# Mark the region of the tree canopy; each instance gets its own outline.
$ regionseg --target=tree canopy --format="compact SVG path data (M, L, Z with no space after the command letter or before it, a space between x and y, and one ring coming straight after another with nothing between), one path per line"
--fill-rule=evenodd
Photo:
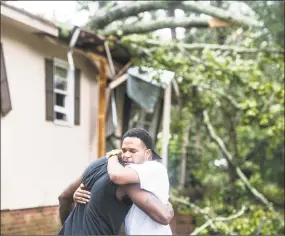
M284 1L134 1L118 4L118 2L91 2L79 1L80 7L91 11L91 17L86 27L108 36L113 34L129 49L136 60L134 64L169 70L175 72L181 95L180 105L172 107L169 164L168 169L172 190L172 200L179 213L197 215L197 229L191 234L216 234L220 233L246 235L258 234L267 235L284 233L284 86ZM171 29L171 40L163 40L157 30L166 28ZM177 39L178 28L185 30L184 38ZM159 12L164 11L168 17L162 18ZM179 9L183 13L179 18L175 13Z

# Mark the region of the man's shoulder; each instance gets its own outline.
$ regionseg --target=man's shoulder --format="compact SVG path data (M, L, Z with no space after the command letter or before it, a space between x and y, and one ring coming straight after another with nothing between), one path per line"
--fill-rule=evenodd
M103 164L107 162L107 160L105 156L101 157L95 160L91 161L92 162L88 165L91 166L98 166Z
M141 164L131 164L129 167L134 169L135 170L145 174L158 174L165 173L167 176L167 170L164 165L156 161L148 161Z
M161 163L154 160L150 161L148 161L142 164L143 165L145 165L147 167L151 167L158 170L167 171L166 167Z
M105 165L106 165L107 161L106 157L102 157L100 158L99 158L95 160L90 163L89 164L85 170L84 173L84 175L90 174L92 172L99 169Z

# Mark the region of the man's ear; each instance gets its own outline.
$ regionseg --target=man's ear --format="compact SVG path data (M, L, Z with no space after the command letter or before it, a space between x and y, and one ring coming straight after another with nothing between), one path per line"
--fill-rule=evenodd
M147 149L147 158L150 162L152 159L152 151L149 149Z

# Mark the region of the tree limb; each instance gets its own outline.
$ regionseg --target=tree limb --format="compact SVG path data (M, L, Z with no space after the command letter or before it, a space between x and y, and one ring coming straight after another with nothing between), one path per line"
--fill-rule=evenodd
M189 207L198 212L204 217L206 221L209 221L209 224L216 232L217 230L216 226L212 223L212 219L205 213L203 209L202 209L196 205L192 203L188 203L187 201L180 199L171 194L170 195L170 199L177 202L181 203Z
M207 44L200 44L196 43L192 44L178 43L179 47L182 47L187 50L201 50L205 49L226 51L231 51L239 53L255 53L262 52L273 53L284 54L284 50L278 49L255 48L251 48L235 46L231 45ZM150 40L146 40L146 43L150 45L157 46L161 46L166 45L173 48L178 46L172 43L163 43L160 41L156 40L152 40L148 39ZM134 42L135 42L135 39L129 39Z
M217 217L213 219L206 214L203 209L194 204L178 198L171 194L170 195L170 199L174 201L178 202L187 206L193 209L198 212L206 219L206 223L201 226L191 233L190 235L196 235L209 226L210 226L216 231L218 230L214 224L215 221L221 221L219 222L225 221L229 221L233 219L237 218L244 214L246 207L244 206L242 206L241 210L235 214L228 217ZM230 234L233 235L233 233Z
M234 168L237 175L253 195L256 198L264 204L269 209L273 211L274 211L273 204L266 199L263 195L262 193L261 193L249 183L249 181L245 175L239 167L235 165L233 161L233 157L232 156L227 149L224 143L220 137L216 135L215 131L211 123L210 122L209 117L207 111L204 110L203 113L204 121L208 132L211 138L218 146L224 155L227 160Z
M92 17L89 24L92 30L96 30L102 28L115 21L121 19L126 18L130 16L134 16L142 12L158 9L168 9L172 7L174 2L168 1L137 1L129 3L128 5L118 5L110 9L102 9L97 15ZM231 12L212 6L208 5L206 6L203 4L195 2L195 3L185 1L181 3L176 6L176 8L180 8L184 10L193 11L215 17L222 20L236 24L246 26L261 26L260 22L248 16L236 15Z
M229 221L233 219L237 218L244 214L245 210L246 210L245 206L242 206L242 209L238 212L235 214L228 217L216 217L218 218L208 220L208 221L198 228L197 228L189 235L196 235L198 234L206 228L212 223L210 222L219 221ZM229 235L233 235L233 233L232 233Z
M105 28L104 31L107 34L118 34L122 35L135 34L139 34L146 33L160 29L167 28L177 28L175 27L190 28L194 27L201 28L207 28L211 26L210 23L211 22L209 19L200 17L195 17L197 18L191 17L192 18L185 17L177 18L173 17L169 17L165 19L152 20L145 22L138 22L134 24L123 24L118 27L113 25Z
M231 45L208 44L202 44L198 43L190 44L181 43L177 42L175 43L171 41L167 42L163 42L156 40L148 39L144 41L147 45L152 46L157 46L161 47L162 46L172 49L178 48L179 49L183 48L183 49L191 51L194 50L202 50L206 49L213 50L230 51L238 53L256 53L261 52L270 53L283 54L284 56L285 51L281 49L271 48L250 48ZM141 43L141 39L139 38L134 37L130 37L129 36L128 41L134 43Z
M95 30L104 28L104 27L113 22L117 20L125 18L131 16L135 16L140 13L146 11L162 9L168 9L173 2L167 1L136 1L130 3L126 5L118 5L110 9L103 9L96 15L91 18L89 24L91 28L91 29Z
M211 16L229 22L239 25L248 26L254 26L261 27L262 23L251 17L240 15L234 14L233 12L227 11L223 9L209 5L205 6L204 4L200 4L195 2L185 1L187 2L183 2L183 9L186 10L193 11Z
M189 235L197 235L198 234L209 226L212 222L212 220L208 220L208 221L198 228L197 228Z

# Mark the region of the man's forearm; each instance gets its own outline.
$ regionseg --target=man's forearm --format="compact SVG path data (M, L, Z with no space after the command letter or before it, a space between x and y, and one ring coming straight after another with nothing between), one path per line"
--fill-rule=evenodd
M116 175L125 171L125 167L122 166L119 161L117 156L112 156L112 157L108 159L108 166L107 168L109 176Z
M62 192L58 198L59 202L59 212L61 223L63 224L72 210L74 205L73 196L73 195L76 190L80 185L82 181L82 176L81 176L72 183Z
M149 192L140 189L139 185L137 184L133 184L131 185L127 185L123 187L125 192L130 198L135 205L136 205L150 217L155 221L161 224L166 225L170 222L173 216L173 211L169 209L169 207L161 202L156 196Z
M140 181L138 176L136 172L131 168L126 168L121 165L119 161L117 156L113 156L108 159L108 168L107 166L109 176L111 181L119 185L121 185L133 183L139 183Z
M61 224L63 225L67 218L71 212L74 206L74 202L73 201L65 200L60 199L59 202L59 213Z

